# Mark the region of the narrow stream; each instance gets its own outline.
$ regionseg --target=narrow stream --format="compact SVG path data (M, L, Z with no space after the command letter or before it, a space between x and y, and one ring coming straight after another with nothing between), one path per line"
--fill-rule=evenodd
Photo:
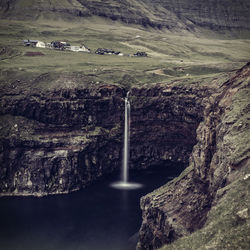
M137 239L136 236L141 224L141 212L139 204L140 197L160 186L164 184L180 173L183 166L179 165L171 165L167 168L158 167L150 170L130 171L130 181L137 182L143 184L141 188L133 190L123 190L112 188L110 184L119 179L120 173L113 174L80 191L65 195L56 195L39 198L33 197L0 197L0 249L9 250L118 250L129 250L135 249Z

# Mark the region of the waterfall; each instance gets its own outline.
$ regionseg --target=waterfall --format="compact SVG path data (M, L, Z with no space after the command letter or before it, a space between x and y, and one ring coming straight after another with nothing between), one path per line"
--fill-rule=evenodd
M125 99L125 110L124 129L124 137L123 156L123 164L122 177L122 181L127 184L128 180L129 160L129 155L130 151L129 151L130 133L130 103L128 98L129 96L129 91Z
M121 189L135 189L140 188L144 185L142 185L138 183L133 183L129 182L129 160L130 150L129 146L130 142L130 116L131 110L129 98L129 92L127 92L124 103L125 103L124 126L124 135L123 154L122 168L121 175L121 181L113 183L110 185L114 188Z

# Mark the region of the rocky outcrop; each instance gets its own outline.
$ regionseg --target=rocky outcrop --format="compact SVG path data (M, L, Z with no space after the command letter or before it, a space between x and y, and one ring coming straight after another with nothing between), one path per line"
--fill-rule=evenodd
M158 164L167 160L175 162L182 162L187 164L191 152L193 147L196 143L196 129L202 118L203 107L201 103L202 98L212 90L207 87L202 88L197 85L191 86L186 85L178 86L179 83L168 84L157 84L153 87L149 88L132 88L131 93L132 112L131 137L131 156L130 160L132 166L144 166Z
M120 153L121 137L120 124L123 107L123 102L122 98L123 92L121 88L112 85L93 88L64 89L58 92L54 91L27 95L13 95L16 90L3 94L1 98L1 151L0 156L1 166L0 170L1 174L0 189L2 193L18 195L43 195L53 193L65 193L82 188L104 174L112 172L120 162Z
M4 194L25 195L42 195L58 193L65 193L79 189L91 183L98 178L113 171L121 166L123 138L124 98L127 90L119 86L91 82L83 75L45 74L31 78L25 76L25 80L10 80L3 84L0 105L1 118L0 179L0 192ZM132 107L131 118L131 156L130 167L139 169L161 164L169 161L187 163L193 147L196 143L196 130L202 118L203 108L202 99L213 91L213 86L202 86L198 84L182 84L178 82L164 84L156 84L149 87L135 87L130 90L130 99Z
M236 246L244 250L249 243L244 236L244 228L249 228L249 215L245 216L243 220L239 218L239 214L249 210L249 191L246 187L249 183L249 156L249 106L250 62L230 79L220 86L216 92L205 100L204 119L200 124L197 130L197 142L191 155L189 167L178 177L168 184L142 198L141 203L143 214L143 221L140 231L137 249L156 249L166 244L173 243L163 249L199 249L203 248L226 249L230 246ZM182 237L190 235L190 237Z

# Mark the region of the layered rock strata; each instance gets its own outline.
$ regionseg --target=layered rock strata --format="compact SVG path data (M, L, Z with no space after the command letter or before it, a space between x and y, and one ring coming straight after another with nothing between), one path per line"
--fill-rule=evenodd
M166 244L171 244L163 249L204 249L208 248L219 249L235 249L234 247L245 250L249 242L245 230L249 231L249 178L250 174L249 163L250 152L249 137L249 119L250 109L249 104L250 62L230 79L220 86L216 92L205 100L204 119L200 124L197 130L197 142L191 155L189 166L180 176L161 188L141 198L141 206L143 213L143 221L140 231L137 249L157 249Z
M85 186L104 174L112 172L118 165L120 161L120 123L123 106L122 98L123 93L121 88L113 86L106 87L100 86L96 88L88 89L65 90L25 96L20 95L14 96L10 94L2 96L1 101L1 150L0 158L1 166L1 193L19 195L43 195L53 193L67 193Z
M53 19L57 17L82 20L78 17L98 16L121 21L127 24L137 24L145 26L149 26L160 29L165 28L172 30L189 30L193 31L205 28L219 32L230 31L239 31L240 36L245 35L240 33L249 32L249 14L250 6L248 1L240 0L213 0L205 1L195 0L191 2L187 0L180 0L176 1L168 0L132 0L116 1L112 0L106 1L80 0L65 0L60 2L53 0L36 1L31 5L27 2L20 0L2 0L0 3L0 18L17 19L17 20L36 19L40 17L44 17Z
M102 176L120 168L122 158L124 106L125 89L119 86L88 82L84 76L48 75L42 75L33 79L6 82L1 93L0 109L1 115L0 180L0 193L11 195L41 195L61 193L65 193L79 189L91 183ZM166 84L157 84L148 88L140 87L131 89L130 95L132 108L131 119L131 168L146 168L153 165L162 164L166 161L187 163L193 147L196 143L196 129L202 118L203 107L201 103L203 98L212 92L214 88L197 84L181 84L177 82Z
M139 163L141 167L150 165L159 164L167 160L175 162L181 162L187 164L191 152L193 147L196 143L196 129L202 118L203 107L201 103L203 98L210 93L212 88L198 86L198 84L182 85L179 83L157 84L150 88L132 88L131 93L132 110L131 139L131 156L130 160L131 166L135 166Z

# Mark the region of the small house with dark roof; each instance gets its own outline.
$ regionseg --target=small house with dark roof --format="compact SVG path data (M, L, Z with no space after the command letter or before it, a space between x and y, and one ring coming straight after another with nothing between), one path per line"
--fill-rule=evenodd
M31 40L27 39L29 40L23 40L23 42L25 46L29 46L36 47L36 46L39 41L37 40Z
M51 43L51 47L55 49L64 50L69 48L70 46L70 44L66 42L60 41L52 41Z
M142 52L138 51L138 52L134 54L134 56L141 57L147 57L147 53L146 52Z

